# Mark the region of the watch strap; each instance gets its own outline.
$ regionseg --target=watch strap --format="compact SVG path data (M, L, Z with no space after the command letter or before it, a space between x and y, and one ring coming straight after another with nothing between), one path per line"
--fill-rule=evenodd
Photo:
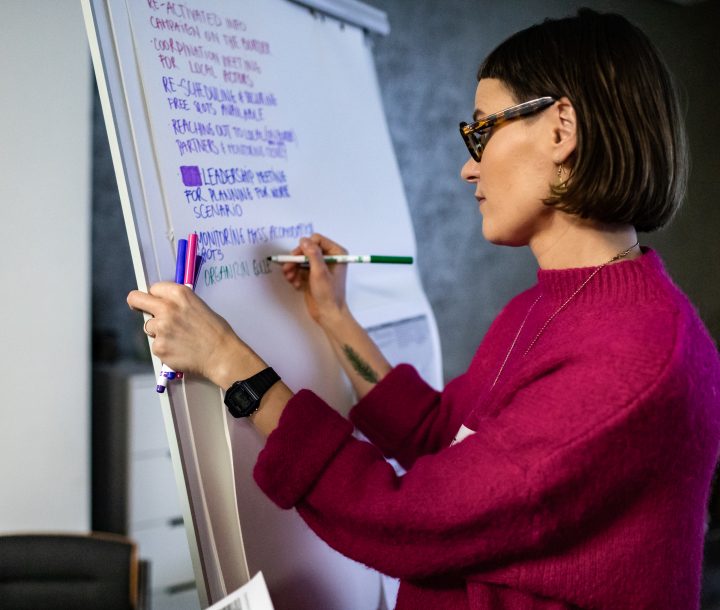
M280 376L270 367L267 368L252 376L244 380L236 381L226 392L224 401L231 415L236 418L247 417L255 412L259 408L262 397L276 382L280 380Z

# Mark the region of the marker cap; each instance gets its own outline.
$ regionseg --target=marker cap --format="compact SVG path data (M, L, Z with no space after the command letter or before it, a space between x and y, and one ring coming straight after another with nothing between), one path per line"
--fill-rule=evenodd
M164 393L168 382L168 378L162 373L157 377L156 388L156 393Z

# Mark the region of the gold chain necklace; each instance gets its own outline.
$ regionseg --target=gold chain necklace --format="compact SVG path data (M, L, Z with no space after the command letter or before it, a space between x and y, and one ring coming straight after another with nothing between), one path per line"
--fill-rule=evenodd
M592 279L602 268L627 256L640 243L638 241L629 248L617 254L607 261L595 268L592 272L580 285L560 306L547 320L535 336L523 354L523 357L525 357L547 327L558 314L567 307L570 302ZM542 294L537 297L528 310L517 332L492 385L491 389L495 386L502 373L529 316L535 306L542 296Z

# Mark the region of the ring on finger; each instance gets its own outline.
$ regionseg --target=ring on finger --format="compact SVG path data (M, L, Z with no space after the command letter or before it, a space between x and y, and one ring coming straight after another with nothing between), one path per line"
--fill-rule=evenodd
M146 335L154 339L156 335L148 329L148 322L149 322L155 318L150 317L144 322L143 329Z

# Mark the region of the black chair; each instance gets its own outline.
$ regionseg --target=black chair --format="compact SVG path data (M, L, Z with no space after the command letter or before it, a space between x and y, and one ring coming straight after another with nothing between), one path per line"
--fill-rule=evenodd
M149 564L138 560L136 546L129 538L115 534L91 533L86 535L60 534L22 534L0 535L0 608L11 610L65 609L70 610L149 610Z

